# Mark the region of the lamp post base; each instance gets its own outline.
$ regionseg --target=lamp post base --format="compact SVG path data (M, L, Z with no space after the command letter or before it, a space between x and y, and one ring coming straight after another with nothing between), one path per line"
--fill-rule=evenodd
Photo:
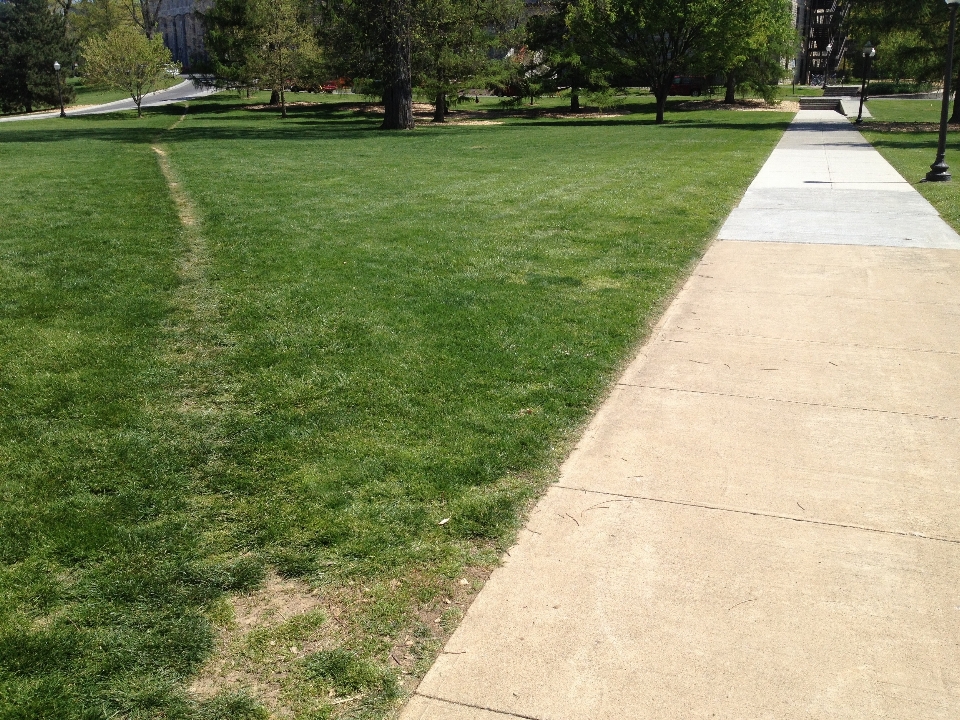
M926 174L925 179L926 182L943 182L950 181L952 177L948 166L942 158L931 166L931 170Z

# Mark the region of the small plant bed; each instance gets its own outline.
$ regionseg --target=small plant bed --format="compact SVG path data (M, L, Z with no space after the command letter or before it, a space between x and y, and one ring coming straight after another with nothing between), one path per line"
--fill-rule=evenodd
M758 98L740 98L731 103L726 103L718 99L694 100L684 102L676 106L676 110L717 110L740 111L766 111L797 112L800 104L795 100L782 100L771 103Z
M289 118L243 108L269 99L222 94L182 107L79 118L0 125L5 193L0 198L0 639L0 695L4 717L61 720L98 717L221 720L276 718L384 718L394 711L432 662L610 386L781 136L790 114L671 110L658 126L649 99L631 99L629 116L512 117L484 99L492 126L421 126L413 132L381 132L378 117L355 113L356 97L290 108Z

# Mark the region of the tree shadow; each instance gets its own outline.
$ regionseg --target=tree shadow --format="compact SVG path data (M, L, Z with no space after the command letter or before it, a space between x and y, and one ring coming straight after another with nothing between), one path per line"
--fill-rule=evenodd
M245 107L233 96L204 98L190 104L187 116L198 124L186 123L169 134L155 124L145 125L135 117L135 111L73 116L64 120L39 120L25 128L0 126L0 144L87 141L134 144L146 144L160 141L184 143L217 140L283 141L288 140L357 140L380 134L386 137L424 137L425 133L400 133L380 130L381 117L377 114L357 112L357 107L368 104L355 102L328 102L288 106L288 119L281 118L279 109L272 106ZM655 124L650 103L633 103L630 114L595 116L549 111L518 111L495 108L474 113L492 121L502 121L505 127L520 129L527 127L601 127L651 126ZM786 120L746 118L738 122L703 115L714 111L678 109L675 114L700 113L699 117L670 117L659 127L677 129L696 127L729 130L783 130L790 123ZM171 124L185 112L183 103L144 109L145 118L168 117ZM476 132L476 127L454 123L446 124L421 123L419 127L444 132ZM262 121L272 115L277 123L268 125Z

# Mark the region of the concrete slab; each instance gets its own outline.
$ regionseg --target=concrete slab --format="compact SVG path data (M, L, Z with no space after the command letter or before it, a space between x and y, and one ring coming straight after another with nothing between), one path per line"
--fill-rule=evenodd
M672 320L674 329L738 336L754 336L797 341L960 354L960 336L955 330L960 322L960 307L945 305L913 305L905 303L878 303L871 299L796 294L765 297L759 293L749 296L720 291L705 291L696 301L680 304Z
M960 355L956 354L875 348L867 352L858 347L804 343L763 337L710 335L679 330L668 335L655 338L643 351L644 358L624 374L621 383L649 387L665 387L695 392L820 405L829 397L829 407L844 407L884 413L896 413L936 419L960 420Z
M914 534L960 542L960 422L884 412L700 392L647 387L620 386L564 468L559 484L564 487L838 524L910 535Z
M955 718L960 710L960 597L954 581L960 571L960 555L951 544L859 530L557 489L550 491L531 520L529 531L489 582L420 688L421 693L539 720L621 720L625 718L904 718Z
M844 116L828 111L801 111L748 190L742 204L733 211L717 237L723 240L866 245L960 249L960 235L943 221L935 210L855 129ZM844 195L825 199L825 193L839 190Z
M816 295L826 297L854 298L879 302L896 301L919 304L960 305L960 253L949 250L930 250L864 247L742 242L722 242L711 246L681 296L697 291L701 287L710 292L773 293L788 295Z

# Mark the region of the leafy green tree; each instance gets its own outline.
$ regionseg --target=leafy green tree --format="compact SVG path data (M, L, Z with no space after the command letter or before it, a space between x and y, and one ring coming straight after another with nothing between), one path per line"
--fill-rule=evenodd
M748 88L759 93L768 101L774 100L780 80L785 76L783 60L795 54L799 39L793 27L793 19L790 4L787 0L742 0L729 6L708 41L705 71L710 73L720 71L726 78L726 103L734 103L737 88Z
M610 0L613 40L627 69L648 82L656 99L656 123L663 123L665 106L673 78L703 64L704 55L708 51L711 38L715 37L727 11L737 4L719 0Z
M312 30L300 20L298 9L293 0L252 0L250 10L254 32L247 57L247 67L252 76L256 77L260 84L269 87L278 93L282 117L287 118L286 97L286 88L311 76L319 54Z
M326 52L326 66L332 75L355 78L355 86L362 86L366 93L381 95L385 110L382 129L411 129L415 126L412 109L413 89L413 66L412 59L414 31L413 0L331 0L319 4L321 20L318 29L322 44Z
M205 46L209 59L209 68L218 87L227 88L249 88L255 85L256 78L251 62L251 52L257 40L257 31L253 9L250 0L217 0L213 6L203 15L205 31Z
M159 35L149 39L137 29L130 26L120 26L103 37L92 37L84 43L82 53L85 60L85 73L91 82L103 84L127 91L137 106L138 117L142 117L141 104L144 95L156 89L170 66L174 66L170 52Z
M75 0L70 7L66 15L68 26L73 36L82 42L93 36L104 36L121 25L133 25L129 3L124 0Z
M435 101L434 122L443 122L451 99L458 97L461 91L469 87L484 84L492 72L492 53L503 48L511 29L519 28L523 7L522 0L420 0L415 9L415 30L412 52L417 85Z
M70 67L76 58L76 47L68 37L66 24L61 10L57 7L51 8L45 0L13 0L0 3L0 110L5 113L25 111L31 112L40 106L53 106L58 104L58 79L54 69L54 62L59 61L63 67ZM72 100L72 91L64 86L64 101Z
M544 4L546 12L532 16L527 23L528 44L532 49L543 53L542 63L551 70L547 77L554 90L566 87L570 88L571 112L579 112L581 90L603 91L607 84L607 75L613 66L608 23L609 19L606 3L601 0L546 0Z

